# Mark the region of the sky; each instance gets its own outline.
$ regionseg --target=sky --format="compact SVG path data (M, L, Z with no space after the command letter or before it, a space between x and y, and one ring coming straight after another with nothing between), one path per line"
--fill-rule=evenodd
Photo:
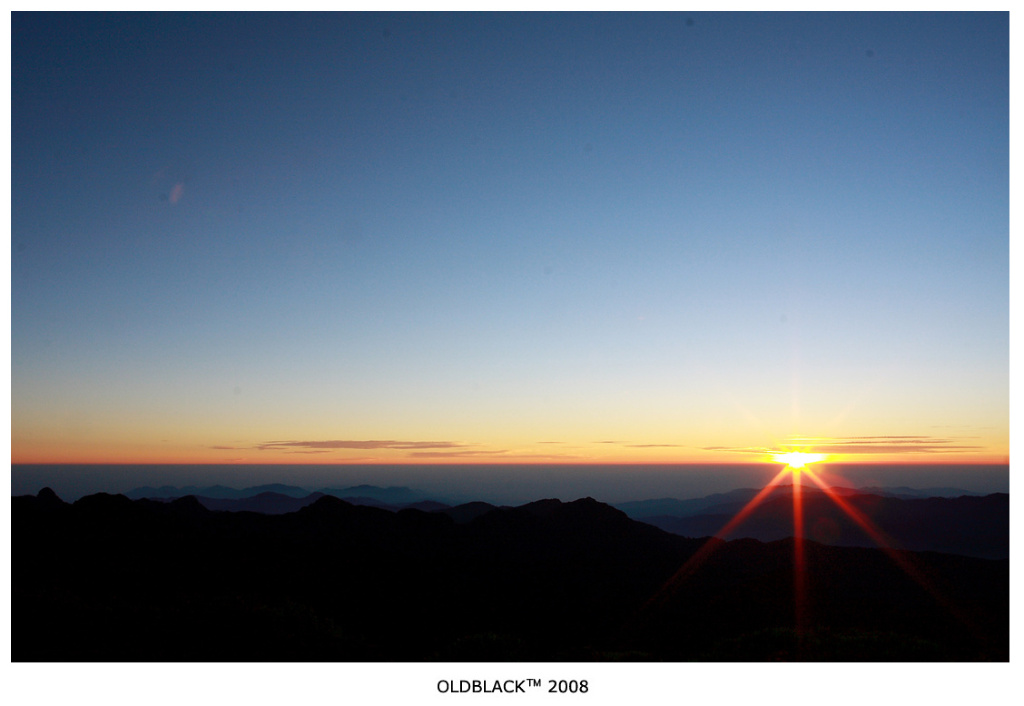
M13 463L393 464L430 463L747 463L788 448L819 452L843 463L1009 463L1009 14L873 13L149 15L14 14L11 21L11 438Z

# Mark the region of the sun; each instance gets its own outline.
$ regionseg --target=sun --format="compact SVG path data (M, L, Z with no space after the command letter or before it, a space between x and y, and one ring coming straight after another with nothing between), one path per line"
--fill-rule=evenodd
M822 454L798 452L773 453L772 457L775 462L781 463L785 463L787 467L795 471L803 468L808 464L822 461L826 459L826 455Z

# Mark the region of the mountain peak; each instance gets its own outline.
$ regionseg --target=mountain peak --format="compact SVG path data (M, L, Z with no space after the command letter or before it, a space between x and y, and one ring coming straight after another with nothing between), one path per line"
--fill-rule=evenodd
M40 502L46 505L65 505L64 501L59 498L55 492L48 486L43 488L38 492L37 497Z
M169 505L176 510L188 513L207 513L208 511L197 498L195 495L187 495L173 500Z

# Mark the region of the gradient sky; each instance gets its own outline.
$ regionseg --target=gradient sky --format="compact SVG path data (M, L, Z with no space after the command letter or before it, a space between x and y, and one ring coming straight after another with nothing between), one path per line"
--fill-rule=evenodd
M14 15L12 19L12 459L14 463L157 462L748 462L794 444L850 461L1007 462L1009 451L1009 14L208 15Z

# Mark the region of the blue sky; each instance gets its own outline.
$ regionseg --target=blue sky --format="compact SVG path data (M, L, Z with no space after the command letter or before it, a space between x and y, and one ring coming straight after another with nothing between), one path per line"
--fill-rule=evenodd
M848 460L882 460L882 437L916 438L900 461L999 461L1009 457L1008 15L919 13L552 15L16 15L12 17L12 453L15 462L404 462L432 460L682 462L747 461L751 450L781 447L795 437L860 445ZM267 446L278 441L344 443Z

